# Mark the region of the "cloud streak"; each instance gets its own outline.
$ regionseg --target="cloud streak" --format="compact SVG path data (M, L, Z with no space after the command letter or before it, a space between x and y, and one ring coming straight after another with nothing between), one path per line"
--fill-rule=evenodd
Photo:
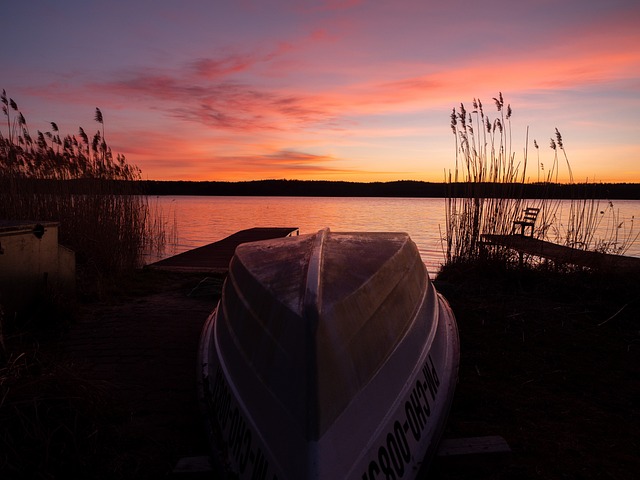
M330 175L400 178L422 178L444 169L453 154L447 117L452 107L480 96L485 102L501 90L517 112L531 116L531 129L548 129L550 123L558 125L566 137L589 147L579 150L586 163L611 151L611 144L625 141L623 152L640 152L638 144L614 135L612 126L607 131L584 120L597 116L632 137L638 133L636 108L640 84L640 35L637 30L640 14L637 2L615 1L615 8L596 2L567 2L553 10L538 5L492 0L483 11L474 13L451 4L406 0L386 4L356 0L327 0L311 4L282 0L268 6L258 1L228 2L198 13L159 0L158 10L140 13L141 28L133 33L115 25L118 46L128 43L133 47L111 51L107 41L99 52L80 42L76 54L56 50L50 53L61 67L52 77L36 63L7 69L8 79L17 69L14 84L47 107L47 112L60 112L68 118L79 109L88 119L96 105L107 115L107 136L154 178L192 178L219 177L252 179L252 175L321 178ZM20 25L19 6L12 5L12 17ZM138 7L132 3L125 11L135 17ZM18 58L38 58L34 49ZM14 48L24 48L27 40Z

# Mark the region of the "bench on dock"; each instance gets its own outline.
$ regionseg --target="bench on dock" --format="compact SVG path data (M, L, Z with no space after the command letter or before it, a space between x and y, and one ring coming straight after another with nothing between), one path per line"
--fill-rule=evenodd
M513 226L512 233L515 233L518 226L520 229L520 235L524 236L528 226L530 229L530 237L533 237L534 229L536 220L538 215L540 211L540 208L528 207L523 210L523 214L522 218L513 222Z
M483 245L511 248L519 253L521 263L524 254L548 259L559 264L571 264L598 270L602 270L614 272L640 272L640 258L577 249L518 234L505 235L491 234L482 234Z

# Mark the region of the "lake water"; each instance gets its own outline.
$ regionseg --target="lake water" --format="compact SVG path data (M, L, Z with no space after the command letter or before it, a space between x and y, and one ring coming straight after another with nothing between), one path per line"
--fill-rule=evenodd
M176 238L170 242L160 258L169 256L222 239L240 230L255 227L298 227L301 234L314 233L326 227L336 232L369 231L407 232L416 244L431 276L435 274L444 260L444 247L441 240L445 230L445 200L441 198L373 198L351 197L230 197L208 196L160 196L149 199L152 209L156 208L162 213L168 234L175 233ZM614 209L625 223L624 228L629 228L632 219L640 214L640 201L618 200L614 202ZM640 241L636 241L626 255L640 256ZM603 210L609 203L601 200L600 204ZM159 259L155 256L150 261Z

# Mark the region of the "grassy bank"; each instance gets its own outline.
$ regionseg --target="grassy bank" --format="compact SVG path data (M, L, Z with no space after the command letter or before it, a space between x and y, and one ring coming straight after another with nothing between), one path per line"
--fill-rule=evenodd
M78 276L77 291L82 296L100 296L111 282L141 266L144 253L162 249L166 240L165 225L161 212L151 207L139 184L142 172L121 154L112 152L106 140L106 121L100 109L96 107L94 119L98 127L92 136L81 126L75 134L63 134L55 122L50 122L50 130L33 132L16 102L3 91L0 98L6 123L0 125L0 219L19 221L59 221L59 243L74 251ZM15 316L8 311L4 322L12 322ZM29 316L33 312L18 312L20 316ZM56 303L54 291L49 303ZM10 323L4 327L5 333L11 329ZM0 288L0 306L4 302Z
M514 145L511 124L513 110L500 93L493 101L497 110L491 117L479 99L473 99L473 110L468 111L463 103L451 112L451 127L455 140L455 165L447 174L446 216L444 238L446 249L445 264L484 262L486 257L509 265L519 261L518 255L508 248L485 248L483 235L508 235L514 233L514 222L520 219L525 208L533 208L538 211L536 221L531 227L531 235L536 238L576 249L623 255L640 236L633 218L620 218L612 200L604 202L590 195L587 183L576 185L563 137L556 127L550 139L551 158L540 157L540 147L535 138L530 146L528 128L524 135L524 144L521 149ZM561 202L557 192L559 178L575 193L568 202L568 211L562 211ZM533 265L547 260L529 256L525 260ZM528 196L533 182L539 194L532 198ZM531 162L530 153L534 149L536 153L536 160Z
M50 122L51 130L31 132L27 121L14 100L8 97L3 89L1 100L6 123L0 130L0 218L7 220L52 221L61 222L60 243L75 251L78 265L99 275L110 275L140 267L143 251L156 247L161 247L164 241L164 226L151 209L137 182L141 177L140 169L128 162L124 155L113 153L106 140L105 120L100 109L96 108L94 119L99 126L92 137L80 126L77 134L62 134L55 122Z
M170 353L162 346L179 340L179 332L185 328L185 320L177 317L172 310L201 308L198 300L190 302L186 294L202 280L199 276L137 270L115 283L110 283L99 301L92 299L80 300L73 319L47 325L44 321L36 328L24 329L5 336L3 350L4 361L0 367L0 479L49 479L53 478L154 479L164 476L184 452L170 451L175 445L175 438L158 439L157 426L146 424L147 417L139 413L141 406L132 404L134 398L141 397L152 404L142 406L147 410L152 409L177 386L173 384L157 399L150 389L137 386L145 379L132 380L118 370L118 365L137 355L156 347L157 355L141 373L151 383L154 378L170 376L171 368L162 367ZM195 367L191 359L196 349L179 343L174 349L188 366L188 371L178 374L195 384ZM162 299L175 292L185 301L183 306ZM162 333L162 326L154 326L158 321L164 325L174 321L178 324L171 332ZM162 440L170 444L169 451L157 449ZM205 304L204 312L211 311L213 300ZM197 438L205 434L194 429L192 437ZM96 348L92 343L95 334L101 346ZM126 370L131 372L143 362L137 362ZM141 305L148 305L142 314L136 309ZM124 312L114 323L117 310ZM153 319L145 318L156 308ZM193 390L184 389L195 396L195 385ZM172 429L176 432L180 427L173 424ZM76 338L78 330L86 332Z
M634 275L605 274L568 264L556 263L537 257L525 256L522 266L517 252L506 248L487 248L482 241L485 234L509 235L524 207L534 207L540 210L532 236L575 249L621 254L639 238L632 219L619 219L612 201L601 202L585 193L570 201L568 212L561 212L554 186L562 176L577 190L562 136L557 128L550 140L551 159L540 160L538 142L530 145L527 131L523 148L513 147L510 120L514 112L501 95L494 99L496 114L490 119L479 100L473 99L473 110L467 111L464 105L452 111L451 126L456 142L456 162L447 179L452 187L447 198L446 263L436 280L437 286L449 300L457 318L461 344L459 382L446 435L454 437L504 436L513 451L496 462L479 458L436 464L436 479L481 478L503 479L554 478L633 478L640 467L638 432L640 425L640 385L634 380L640 373L640 280ZM531 180L543 189L548 187L548 194L531 199L524 195ZM455 193L460 184L466 185L465 195ZM492 192L487 186L501 187ZM498 194L511 188L509 195Z
M437 479L481 478L503 479L600 478L633 479L640 466L638 432L640 428L640 385L636 380L640 374L640 283L637 277L602 277L598 274L586 272L560 273L538 269L513 270L497 265L459 266L443 270L436 283L449 300L458 320L461 345L461 360L459 380L446 435L453 438L501 435L509 444L513 453L497 459L489 457L446 462L437 467Z
M51 130L32 132L16 102L3 91L0 96L5 122L0 124L0 220L60 221L59 242L74 251L77 265L77 290L81 304L47 287L31 299L29 306L16 312L3 310L3 290L0 284L0 478L58 478L81 475L89 478L108 469L110 445L115 444L107 427L119 416L118 407L110 401L108 385L95 381L75 364L45 352L44 345L55 344L67 329L72 327L84 302L108 298L113 288L140 266L143 251L163 245L164 229L148 205L147 198L138 194L136 183L140 178L140 171L120 154L113 154L106 141L105 122L101 111L96 109L94 119L99 127L92 137L81 126L76 134L62 134L54 121L50 123Z
M561 273L536 269L510 269L501 264L466 266L445 267L435 284L449 300L457 318L461 341L460 376L445 436L451 438L499 435L507 440L513 453L495 460L491 456L436 463L432 472L437 479L504 479L603 478L632 479L640 466L637 432L640 428L640 386L635 380L640 374L640 282L634 277L604 277L588 272ZM124 373L113 372L118 381L107 380L112 367L100 352L89 356L80 349L72 362L73 347L60 357L59 342L72 334L58 331L37 337L38 351L20 359L22 338L11 338L8 347L9 369L2 372L5 401L0 407L1 474L2 478L20 478L15 468L28 462L34 478L67 477L72 474L100 478L156 478L168 474L179 457L194 453L175 440L176 431L193 440L203 437L196 408L188 414L167 410L162 422L168 432L160 434L150 414L130 409L131 395L123 391ZM177 319L171 312L192 308L180 303L201 278L197 275L138 272L116 289L108 302L92 302L81 306L81 324L112 322L105 330L130 341L107 339L110 348L122 348L123 358L142 348L139 332L152 324L176 322L183 331L185 318ZM166 354L179 348L174 334L155 328L151 344L159 346L156 358L139 367L138 377L150 383L138 393L152 400L151 388L162 378L157 369L166 363ZM195 383L194 367L186 351L184 370L175 374ZM196 391L186 387L176 399L177 405L188 403ZM195 343L200 330L195 326L185 344ZM11 376L17 368L23 369L19 375ZM161 345L174 345L168 351Z

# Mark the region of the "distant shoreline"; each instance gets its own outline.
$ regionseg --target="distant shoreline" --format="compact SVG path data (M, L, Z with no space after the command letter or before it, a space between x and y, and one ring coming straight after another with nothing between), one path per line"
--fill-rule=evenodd
M21 188L31 192L45 194L62 192L84 194L104 191L103 181L108 183L112 189L118 186L112 193L158 196L257 196L324 197L468 198L590 199L607 200L640 200L640 183L523 184L491 183L443 183L405 180L401 181L363 183L339 181L289 180L263 180L236 182L208 181L112 180L108 179L83 178L70 180L24 179Z
M201 196L295 196L318 197L393 197L416 198L478 197L513 198L597 199L610 200L619 199L640 200L640 183L599 183L567 184L534 184L456 183L452 184L415 181L401 181L365 183L338 181L268 180L237 182L200 181L166 181L146 180L137 182L141 186L143 193L150 195Z

